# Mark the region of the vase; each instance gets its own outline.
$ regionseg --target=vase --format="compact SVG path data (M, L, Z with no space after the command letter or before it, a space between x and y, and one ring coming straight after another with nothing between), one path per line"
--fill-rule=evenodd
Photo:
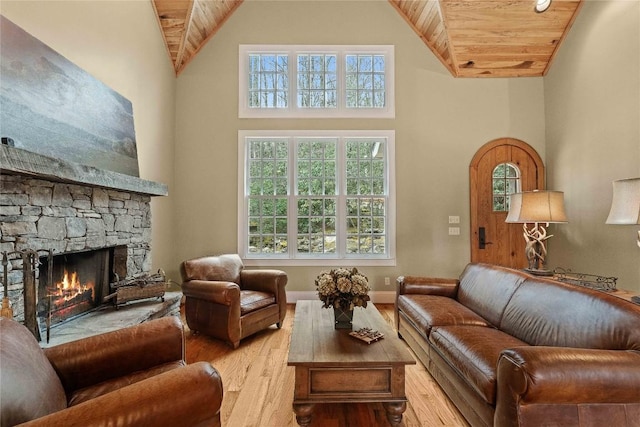
M352 329L353 313L353 309L345 309L333 307L334 311L335 325L335 329Z

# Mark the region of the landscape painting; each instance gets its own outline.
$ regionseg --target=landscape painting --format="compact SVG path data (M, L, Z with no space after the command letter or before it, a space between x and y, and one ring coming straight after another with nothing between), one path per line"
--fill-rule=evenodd
M15 147L64 160L139 177L133 110L131 102L23 30L5 17L0 15L0 137L13 139Z

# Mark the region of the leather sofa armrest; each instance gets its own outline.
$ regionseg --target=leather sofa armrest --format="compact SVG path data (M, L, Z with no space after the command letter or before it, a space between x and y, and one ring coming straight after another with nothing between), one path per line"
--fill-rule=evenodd
M588 349L538 346L510 348L503 351L498 361L497 376L498 384L497 393L499 397L496 407L496 426L514 425L514 420L518 420L518 406L522 404L543 403L549 404L624 403L639 403L640 365L640 353L635 351Z
M425 277L417 276L401 276L397 278L398 288L397 295L410 294L419 294L443 296L454 298L456 297L459 284L459 279Z
M84 387L171 362L184 361L184 334L181 320L174 315L154 320L137 325L44 349L44 352L58 375L67 393Z
M288 279L286 272L280 270L260 269L249 270L247 269L243 269L240 274L241 278L241 286L243 290L250 290L268 292L276 295L277 299L281 298L284 294Z
M81 425L86 427L99 426L135 426L139 427L219 425L219 413L223 396L223 388L221 379L217 370L207 362L199 362L181 368L175 369L109 393L88 401L21 425L22 426L62 426Z
M183 283L181 287L184 296L208 301L219 304L229 306L239 306L240 294L240 288L238 284L231 282L197 280L192 280Z

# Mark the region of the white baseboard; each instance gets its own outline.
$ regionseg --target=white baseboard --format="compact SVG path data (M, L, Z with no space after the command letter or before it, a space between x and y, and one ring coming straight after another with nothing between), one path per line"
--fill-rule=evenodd
M391 304L395 303L396 291L372 291L369 294L372 303ZM287 291L287 303L294 303L300 300L313 300L318 299L317 292L313 291Z

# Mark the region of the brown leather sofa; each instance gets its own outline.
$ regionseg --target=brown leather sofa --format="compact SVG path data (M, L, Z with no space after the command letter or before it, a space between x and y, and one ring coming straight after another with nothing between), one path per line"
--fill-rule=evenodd
M184 336L181 321L176 317L166 317L132 327L63 344L43 350L28 329L14 320L0 317L0 426L7 427L16 425L27 426L220 426L220 411L223 395L222 381L218 373L209 363L203 362L186 365L184 358Z
M545 278L535 277L519 271L485 264L469 264L458 279L399 276L396 306L396 321L399 335L405 340L469 423L473 426L600 426L640 426L640 307L610 294Z
M182 290L185 300L185 316L189 328L196 333L200 332L206 335L223 340L234 348L238 347L241 340L274 324L280 329L285 316L287 303L285 289L288 279L287 273L279 270L259 269L245 269L241 259L236 253L223 255L203 257L185 261L181 264Z

